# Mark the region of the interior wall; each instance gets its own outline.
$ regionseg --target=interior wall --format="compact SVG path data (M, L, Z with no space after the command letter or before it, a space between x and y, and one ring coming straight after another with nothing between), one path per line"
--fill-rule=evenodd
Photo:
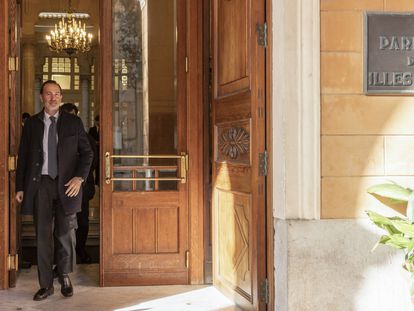
M361 1L321 0L321 7L321 173L322 177L321 218L353 218L364 217L366 209L384 209L377 201L366 193L366 189L371 185L389 180L394 180L406 186L412 186L414 171L414 123L412 119L414 112L414 98L410 96L368 96L363 93L363 57L364 11L389 12L413 12L414 2L397 0L369 0Z

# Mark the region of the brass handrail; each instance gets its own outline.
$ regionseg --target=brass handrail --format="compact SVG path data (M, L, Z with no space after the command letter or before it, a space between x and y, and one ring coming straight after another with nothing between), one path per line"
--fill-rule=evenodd
M105 183L109 184L113 181L181 181L181 183L187 183L188 159L188 155L184 152L181 153L181 155L111 155L108 151L105 154ZM124 177L126 178L118 177L113 177L111 173L111 160L112 158L146 159L150 158L165 159L180 159L180 177L148 177L136 178Z
M182 155L109 155L111 159L112 158L140 158L144 159L149 158L168 159L181 159L184 155L185 157L185 153L180 154ZM107 152L108 154L110 153L108 152ZM106 154L105 155L106 157Z

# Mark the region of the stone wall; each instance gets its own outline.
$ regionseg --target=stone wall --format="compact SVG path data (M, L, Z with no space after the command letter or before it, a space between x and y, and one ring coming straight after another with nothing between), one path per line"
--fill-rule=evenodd
M275 311L339 310L365 311L414 310L409 294L409 275L402 267L403 253L381 245L375 252L369 252L382 233L365 217L364 210L371 209L386 213L404 213L404 209L390 210L365 192L368 186L391 179L404 185L414 187L414 98L410 96L366 96L363 92L363 25L365 11L414 12L414 1L407 0L272 0L273 55L272 60L273 97L272 101L273 143L272 148L274 229ZM287 80L286 77L295 77L295 81Z
M363 93L363 76L364 54L363 46L364 20L364 12L413 12L414 2L405 0L320 0L321 37L321 218L354 218L363 217L368 206L375 207L374 202L367 198L366 189L370 185L389 180L395 180L407 186L414 186L412 175L414 175L414 98L410 96L368 96ZM375 204L380 208L380 203Z
M414 309L410 301L409 290L410 286L409 273L402 268L404 257L402 253L381 245L373 253L371 250L381 234L367 219L349 220L279 220L275 222L276 242L276 248L275 255L277 263L275 267L276 284L275 311L382 311L409 311Z

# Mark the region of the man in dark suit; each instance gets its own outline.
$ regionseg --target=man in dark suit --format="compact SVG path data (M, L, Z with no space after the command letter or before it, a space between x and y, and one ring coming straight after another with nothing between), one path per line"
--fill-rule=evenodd
M22 120L21 122L23 128L25 122L30 116L30 114L26 112L22 113Z
M89 201L94 197L95 193L95 184L94 180L93 171L98 167L98 163L97 159L98 153L95 139L89 134L87 134L90 145L93 151L93 159L89 174L86 180L83 184L83 192L81 208L81 212L77 212L77 219L78 227L76 231L76 252L79 258L79 263L90 263L93 261L86 250L86 243L89 231ZM75 104L71 103L66 103L61 106L61 109L67 112L77 116L78 114L78 108Z
M90 128L88 133L94 138L96 142L99 142L99 115L96 115L94 119L94 126Z
M100 150L99 145L100 137L99 139L100 128L99 115L96 115L94 119L94 126L89 129L88 134L93 137L96 143L97 151L98 151L97 160L98 165L96 166L95 171L95 184L99 186L100 175L99 170L99 152Z
M76 260L75 251L76 240L75 235L75 230L77 226L76 213L81 210L82 190L82 183L88 176L93 154L80 118L74 116L59 109L62 98L62 89L56 81L48 80L41 85L40 96L44 108L41 112L31 117L25 122L20 143L16 177L16 200L22 204L21 210L23 214L33 214L36 232L38 272L40 288L34 296L33 300L42 300L53 294L53 262L55 257L59 281L61 285L61 293L66 297L73 296L73 288L68 274L72 272Z

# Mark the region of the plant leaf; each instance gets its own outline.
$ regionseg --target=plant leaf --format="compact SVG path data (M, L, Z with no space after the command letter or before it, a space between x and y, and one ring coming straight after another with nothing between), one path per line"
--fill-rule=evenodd
M398 184L394 181L392 180L390 180L386 179L391 183L396 185L400 185ZM414 191L410 188L409 187L405 188L410 191Z
M411 241L408 247L407 246L407 250L406 259L412 261L414 257L414 255L412 251L413 251L414 247L414 239L411 239Z
M395 248L400 249L405 249L409 247L411 240L398 235L394 235L392 236L386 236L390 239L384 239L384 242L382 242L382 238L381 237L380 243L383 244L388 245Z
M375 244L371 251L372 252L381 244L386 244L386 243L390 238L390 237L386 235L382 235L384 236L381 236L380 240Z
M404 223L404 219L397 217L393 217L391 218L383 216L375 212L371 211L366 211L366 212L368 216L374 224L383 229L387 231L390 235L397 234L402 234L402 232L395 227L394 224L395 221L403 221Z
M413 223L414 221L414 192L412 192L409 197L407 205L406 214L406 215L410 223Z
M408 223L408 220L391 220L395 229L407 236L414 238L414 224L410 223Z
M380 184L372 186L367 189L367 193L374 194L400 202L400 203L408 201L409 197L413 192L411 189L408 189L401 186L395 183L388 183L384 184Z

